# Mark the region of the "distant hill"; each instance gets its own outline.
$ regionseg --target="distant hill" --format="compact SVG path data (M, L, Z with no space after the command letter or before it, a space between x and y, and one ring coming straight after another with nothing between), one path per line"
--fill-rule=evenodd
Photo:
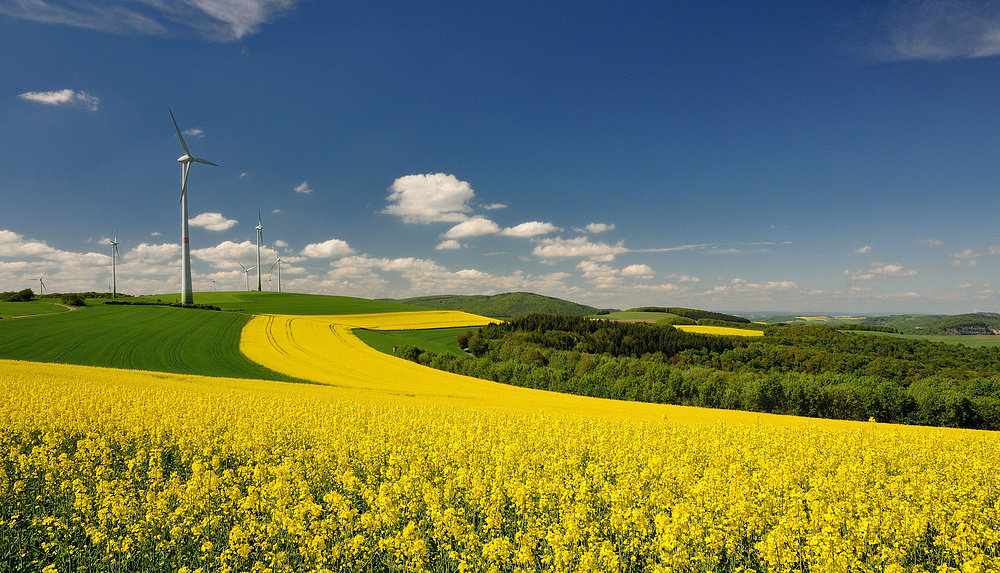
M1000 314L994 313L969 313L957 315L896 315L881 317L874 317L866 319L862 323L896 328L905 333L912 334L974 335L994 335L1000 332Z
M517 292L494 295L438 295L394 300L394 302L430 308L449 310L458 310L493 318L509 318L534 314L555 314L581 316L598 314L601 309L556 298L530 293Z

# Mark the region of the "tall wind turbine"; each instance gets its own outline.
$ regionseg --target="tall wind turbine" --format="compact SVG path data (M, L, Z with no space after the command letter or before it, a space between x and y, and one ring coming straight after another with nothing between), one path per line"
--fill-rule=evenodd
M257 268L258 291L261 291L261 271L260 250L262 239L262 227L260 215L260 210L258 216L258 225L256 226L257 236L257 261L256 270Z
M110 242L112 247L112 268L113 272L112 279L113 279L112 286L112 298L116 298L116 259L119 255L118 249L117 234L117 230L116 232L115 238Z
M44 286L43 277L40 277L38 280L40 284L40 290L39 294L42 295L44 294Z
M245 276L246 290L250 291L248 279L249 274L255 267L246 268L241 262L237 261L238 263L244 271L245 272Z
M182 246L183 252L181 304L193 304L193 292L191 274L187 190L187 184L190 167L192 163L200 163L212 166L218 165L204 159L193 157L189 151L172 111L168 108L184 153L178 160L182 165L182 191L180 200L182 207Z

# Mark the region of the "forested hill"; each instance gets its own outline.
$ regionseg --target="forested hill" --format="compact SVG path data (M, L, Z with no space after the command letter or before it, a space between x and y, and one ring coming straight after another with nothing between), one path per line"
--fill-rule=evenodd
M908 334L938 334L961 335L990 335L1000 333L1000 314L994 313L969 313L958 315L895 315L868 318L860 322L866 324L892 327Z
M489 317L502 319L533 314L553 314L575 316L585 316L599 314L600 309L552 297L529 293L517 292L494 295L439 295L394 300L400 303L444 310L458 310Z

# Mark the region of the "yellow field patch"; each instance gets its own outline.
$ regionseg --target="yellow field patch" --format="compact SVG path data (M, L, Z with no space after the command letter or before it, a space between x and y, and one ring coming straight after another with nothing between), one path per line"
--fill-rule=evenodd
M727 327L713 326L689 325L675 325L675 328L688 332L706 334L722 335L741 336L763 336L763 332L759 330L751 330Z

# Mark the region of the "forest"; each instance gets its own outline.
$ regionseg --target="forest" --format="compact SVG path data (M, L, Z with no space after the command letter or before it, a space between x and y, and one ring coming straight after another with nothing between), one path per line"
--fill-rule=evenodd
M686 333L668 324L621 322L555 315L532 315L462 333L456 342L468 352L462 357L425 351L411 346L400 348L400 356L438 369L519 386L613 399L733 409L826 418L1000 430L1000 348L977 348L897 337L861 331L839 331L824 325L766 326L763 337L720 336Z

